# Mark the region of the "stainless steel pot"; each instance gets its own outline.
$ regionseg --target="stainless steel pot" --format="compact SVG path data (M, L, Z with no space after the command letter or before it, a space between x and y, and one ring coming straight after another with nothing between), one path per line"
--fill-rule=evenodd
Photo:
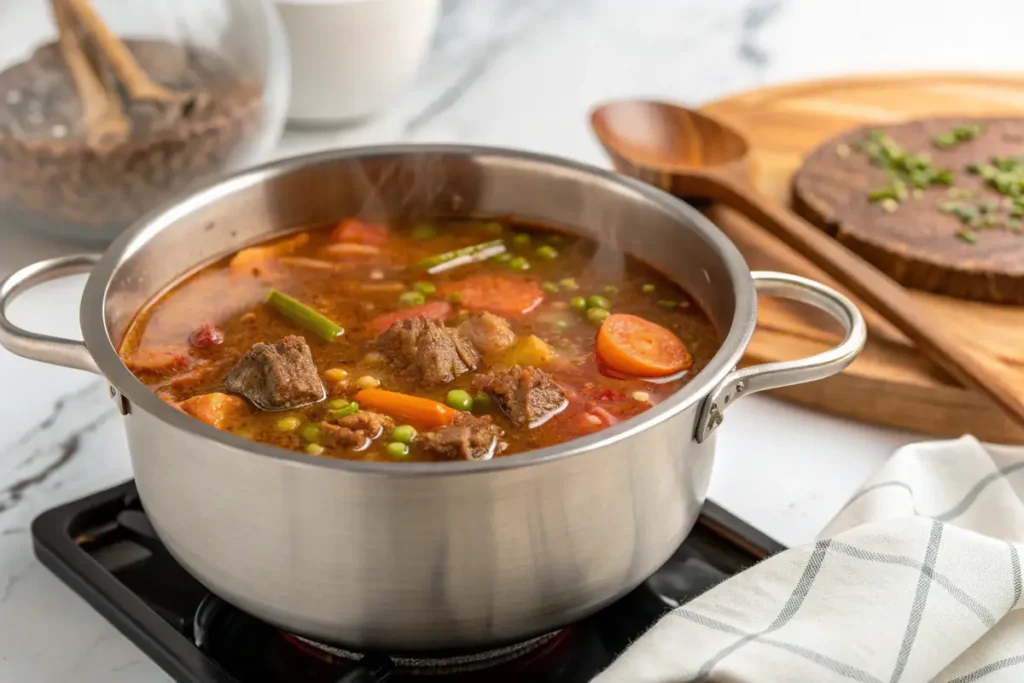
M124 420L136 482L145 508L165 546L209 589L240 608L293 633L358 649L401 651L485 646L530 637L584 617L637 586L666 560L690 531L708 490L716 431L726 409L742 395L833 375L852 361L866 340L863 319L847 298L814 282L784 274L750 272L733 244L697 211L657 189L578 163L517 151L464 147L413 146L356 149L285 160L233 176L148 217L116 241L105 254L62 257L30 266L9 277L0 288L0 343L22 356L103 374ZM312 457L243 440L205 425L163 403L127 370L114 349L139 307L191 269L276 232L381 207L398 212L511 215L564 227L630 251L682 284L707 311L725 339L716 356L684 389L637 418L563 445L483 462L415 463L353 462ZM826 310L844 325L847 337L834 350L803 360L734 370L755 331L757 292L800 300ZM6 308L19 291L46 280L91 269L79 315L85 343L33 334L8 321Z

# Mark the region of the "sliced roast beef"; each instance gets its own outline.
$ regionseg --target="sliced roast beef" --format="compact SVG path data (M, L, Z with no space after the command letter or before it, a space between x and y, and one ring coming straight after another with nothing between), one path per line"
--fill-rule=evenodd
M564 392L548 373L537 368L517 365L478 377L475 382L476 388L491 395L514 424L531 427L538 426L568 405Z
M224 386L228 392L246 397L257 407L264 410L285 410L322 400L325 393L309 348L304 339L298 336L287 336L279 343L273 345L258 343L251 347L225 377Z
M481 352L486 355L498 354L516 344L517 339L508 322L503 318L488 312L483 312L468 319L458 327L459 332L465 337Z
M463 373L475 369L479 360L479 354L470 342L455 329L446 327L440 322L424 317L414 317L395 322L377 337L373 345L394 368L410 376L413 380L431 384L448 383Z
M500 439L504 432L494 424L489 417L476 417L469 415L464 415L454 424L435 431L420 434L415 443L437 458L448 460L464 459L469 460L477 460L488 459L503 452L507 445Z

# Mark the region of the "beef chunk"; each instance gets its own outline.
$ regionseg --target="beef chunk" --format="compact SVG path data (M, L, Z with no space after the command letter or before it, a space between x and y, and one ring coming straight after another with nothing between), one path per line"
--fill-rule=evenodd
M475 384L477 389L492 395L500 407L517 426L537 426L564 408L567 404L565 394L549 374L539 368L516 366L477 377Z
M455 329L445 327L443 323L424 317L414 317L395 322L376 338L374 348L382 354L389 363L399 371L407 374L415 381L421 381L427 384L438 384L451 382L455 377L474 369L479 361L478 353L471 343Z
M318 401L324 398L324 389L313 361L310 350L304 339L298 336L288 336L275 346L262 343L254 344L225 377L224 386L227 391L247 397L256 407L265 410L285 410Z
M353 414L344 417L338 420L338 424L342 427L356 431L363 432L368 438L373 439L381 435L385 429L391 429L394 425L394 421L388 416L373 412L360 410Z
M458 459L475 460L487 459L502 452L508 445L499 440L503 434L502 430L492 423L489 417L482 418L464 415L454 424L432 432L421 433L414 443L439 459L454 460Z
M388 416L373 412L360 410L339 420L337 425L327 422L321 422L321 432L325 445L359 451L368 447L371 441L381 435L385 429L391 429L394 425L393 420Z
M468 319L458 327L458 331L464 336L480 351L486 355L497 354L516 344L516 336L506 320L488 312L484 312Z
M363 450L369 446L371 440L365 432L326 422L322 422L320 426L323 443L329 446L359 451Z

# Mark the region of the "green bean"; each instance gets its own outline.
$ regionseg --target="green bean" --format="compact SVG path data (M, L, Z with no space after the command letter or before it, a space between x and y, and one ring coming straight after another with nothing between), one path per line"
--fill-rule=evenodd
M275 289L270 289L265 298L265 303L296 324L316 334L327 341L332 342L345 333L344 329L339 325L308 306L289 296Z
M424 269L429 273L433 274L466 264L484 260L501 254L506 248L502 240L493 240L428 257L415 264L415 268Z

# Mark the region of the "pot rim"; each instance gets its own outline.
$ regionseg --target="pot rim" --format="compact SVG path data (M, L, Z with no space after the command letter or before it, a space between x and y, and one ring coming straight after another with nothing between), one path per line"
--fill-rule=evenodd
M479 474L521 468L580 455L619 442L671 418L703 400L737 365L752 337L756 321L757 299L750 270L736 247L715 224L690 205L660 189L607 170L551 155L489 146L463 145L406 144L357 147L288 157L234 173L202 189L171 202L149 213L124 232L105 252L87 280L80 307L80 323L85 344L102 374L130 404L175 428L207 438L227 447L294 464L393 477L434 475ZM214 203L227 194L319 163L370 156L420 154L424 153L508 157L571 170L592 176L634 194L640 200L652 202L697 230L720 258L732 282L736 300L732 321L718 351L692 381L656 406L614 426L565 443L483 461L419 462L371 462L312 456L245 439L200 422L165 403L131 373L119 357L106 327L104 311L110 280L122 261L144 247L149 239L198 208ZM694 440L694 433L686 433L687 442Z

